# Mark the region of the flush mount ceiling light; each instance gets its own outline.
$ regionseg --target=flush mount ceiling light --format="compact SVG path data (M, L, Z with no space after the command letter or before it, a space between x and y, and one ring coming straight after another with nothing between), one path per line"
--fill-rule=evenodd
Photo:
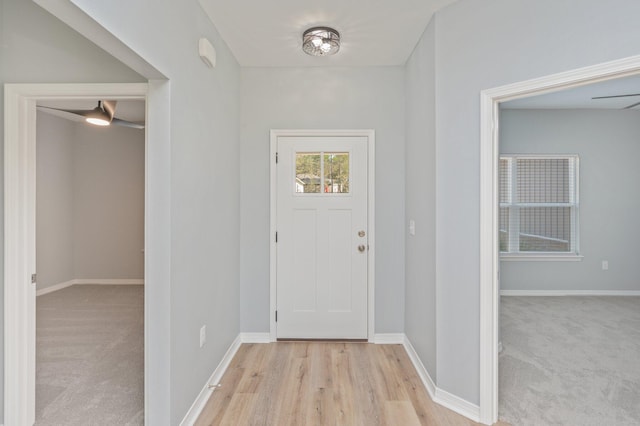
M303 49L305 53L314 56L323 56L332 55L338 52L340 48L340 34L334 29L327 27L314 27L305 31L303 35Z

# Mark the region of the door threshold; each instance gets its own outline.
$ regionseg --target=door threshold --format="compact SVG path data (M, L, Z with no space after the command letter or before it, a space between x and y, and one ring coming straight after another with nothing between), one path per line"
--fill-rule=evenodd
M333 343L368 343L368 339L346 339L324 338L277 338L276 341L279 342L312 342Z

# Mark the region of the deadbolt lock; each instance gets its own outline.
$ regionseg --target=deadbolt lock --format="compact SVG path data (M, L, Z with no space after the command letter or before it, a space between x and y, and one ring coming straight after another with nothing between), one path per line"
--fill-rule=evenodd
M364 237L366 235L364 230L362 230L358 232L358 236L360 237Z

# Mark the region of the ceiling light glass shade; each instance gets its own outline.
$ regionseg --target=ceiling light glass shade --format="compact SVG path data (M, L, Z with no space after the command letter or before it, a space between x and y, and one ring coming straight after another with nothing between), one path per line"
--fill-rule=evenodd
M314 27L305 31L303 35L303 49L305 53L314 56L323 56L332 55L338 52L340 48L340 34L334 29L327 27Z

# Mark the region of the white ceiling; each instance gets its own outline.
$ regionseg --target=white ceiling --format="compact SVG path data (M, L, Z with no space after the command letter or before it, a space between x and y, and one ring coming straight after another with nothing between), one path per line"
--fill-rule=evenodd
M199 0L202 6L241 65L247 67L366 66L399 66L406 62L435 11L457 0L326 0L313 2L302 0ZM312 26L328 26L336 29L341 35L341 49L336 55L325 57L312 57L302 52L302 33Z
M115 117L120 119L137 123L144 123L145 119L145 102L142 100L118 100L116 106ZM45 107L68 110L93 110L98 104L98 99L85 99L83 100L58 100L38 101L36 105ZM83 122L84 118L80 116L59 111L40 109L44 112L74 121Z
M356 67L363 66L399 66L404 65L435 12L457 0L325 0L313 3L306 0L269 0L265 1L245 0L200 0L201 4L242 67L297 67L320 66ZM500 108L517 109L622 109L640 101L640 96L593 100L592 97L628 94L640 94L640 76L633 76L503 103ZM338 30L342 38L341 49L336 55L325 57L312 57L302 52L302 33L312 26L329 26ZM640 110L638 104L633 110Z
M640 102L640 75L636 75L628 77L610 80L542 95L528 97L503 103L500 108L513 109L622 109ZM592 99L592 97L626 95L628 94L638 94L639 96L629 96L605 99ZM640 105L636 105L632 110L640 110Z

